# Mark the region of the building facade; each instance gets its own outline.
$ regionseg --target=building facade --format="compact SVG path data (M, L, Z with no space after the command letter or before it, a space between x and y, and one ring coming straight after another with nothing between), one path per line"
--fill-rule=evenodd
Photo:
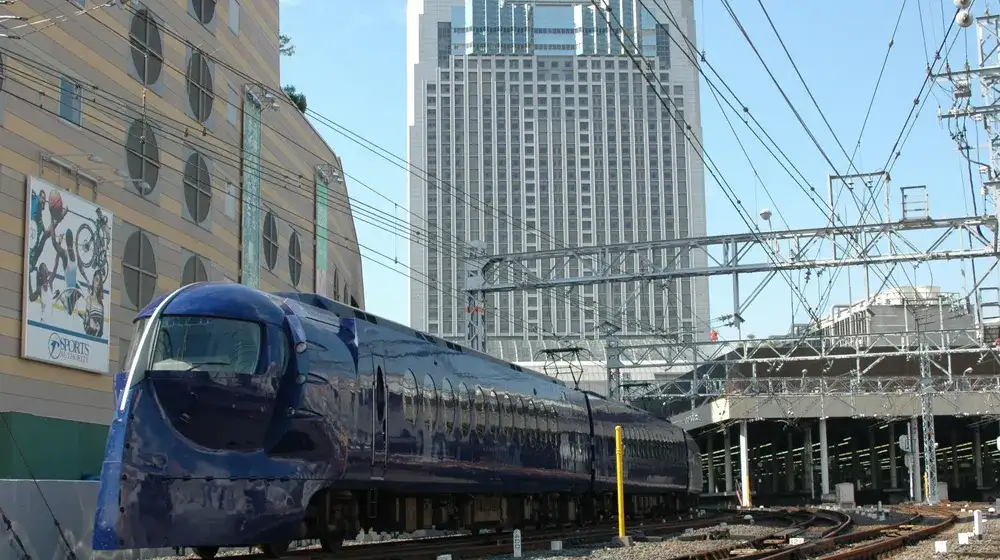
M146 0L110 6L94 0L27 0L0 6L0 16L9 15L0 28L0 398L0 477L77 478L99 472L113 400L110 373L118 369L133 336L131 318L155 296L188 283L207 280L242 282L263 289L313 291L356 306L364 306L361 261L340 160L281 90L279 79L279 0Z
M456 340L465 336L465 257L470 241L484 241L488 255L689 237L706 235L703 165L661 98L669 100L697 138L701 136L697 69L669 39L694 41L693 0L667 0L670 12L649 14L637 0L611 0L616 22L584 0L409 0L408 5L408 153L410 164L428 175L410 174L409 187L413 232L411 236L411 320L414 327ZM556 291L495 294L487 298L487 330L491 352L510 346L509 354L523 354L529 350L507 344L542 336L594 336L608 316L621 328L620 336L640 336L658 328L698 334L697 318L709 314L706 279L687 279L666 286L630 284L583 288L570 297ZM651 254L648 262L625 263L625 268L704 266L704 257L662 254ZM577 277L588 272L582 265L551 271L554 262L538 261L530 272ZM647 82L620 41L646 61L660 94Z

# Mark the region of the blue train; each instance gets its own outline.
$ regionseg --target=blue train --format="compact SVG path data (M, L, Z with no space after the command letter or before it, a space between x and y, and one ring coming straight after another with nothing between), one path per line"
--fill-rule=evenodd
M93 538L94 550L190 546L203 558L214 557L219 547L257 545L270 557L280 557L294 540L315 539L332 551L360 529L409 532L424 528L512 529L517 527L591 523L615 515L615 425L625 426L627 508L629 517L675 513L694 507L703 483L698 445L681 429L630 406L566 387L562 382L313 294L269 294L233 283L198 283L156 299L138 314L131 346L115 384L116 408L106 447Z

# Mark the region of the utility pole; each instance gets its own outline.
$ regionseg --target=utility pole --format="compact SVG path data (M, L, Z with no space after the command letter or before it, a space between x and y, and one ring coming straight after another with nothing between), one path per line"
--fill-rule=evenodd
M935 422L932 407L933 393L933 382L931 376L930 357L918 325L917 333L919 338L919 359L921 382L921 410L923 434L924 462L924 470L926 485L926 499L928 504L933 505L939 503L936 453ZM919 455L915 459L919 460Z

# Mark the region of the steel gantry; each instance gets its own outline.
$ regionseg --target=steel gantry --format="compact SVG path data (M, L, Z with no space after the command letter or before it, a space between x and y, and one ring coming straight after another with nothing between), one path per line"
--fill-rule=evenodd
M721 343L690 334L660 333L664 343L636 345L616 336L615 317L604 317L605 336L609 397L625 400L632 398L660 399L667 408L671 402L689 402L694 413L699 404L726 395L744 399L757 396L757 408L768 402L789 414L802 413L794 404L817 400L822 408L828 398L849 399L853 407L866 398L883 407L893 387L903 388L899 398L918 398L913 415L924 420L924 448L934 443L933 409L943 393L959 390L960 384L1000 395L1000 385L995 377L971 376L990 355L992 369L997 357L983 336L981 290L997 266L1000 250L996 215L933 219L925 215L913 219L904 204L901 220L883 223L716 236L489 256L478 245L470 255L468 279L468 344L485 351L485 302L487 293L554 289L631 282L647 283L680 278L727 275L732 278L733 324L739 333L737 342ZM809 330L782 338L757 340L741 336L745 311L768 283L783 270L817 270L842 267L864 267L866 299L872 299L870 272L889 280L881 265L956 260L985 260L971 280L975 302L963 301L975 328L963 332L925 331L843 337L825 335L814 323ZM921 366L913 377L866 377L875 367L887 359L915 360ZM662 371L661 382L632 383L627 372L634 367L649 367L652 360ZM752 274L762 275L746 298L741 296L741 279ZM556 263L547 275L532 272L543 259ZM582 273L576 277L561 274L575 265ZM787 373L793 363L802 363L800 372ZM966 365L956 380L956 361ZM927 493L930 501L936 500L936 487ZM704 266L679 266L704 261ZM934 467L933 455L924 466Z
M467 262L467 345L485 352L486 342L486 296L491 293L541 290L631 282L645 283L682 278L728 275L732 278L733 306L732 315L736 328L743 324L743 312L760 293L764 286L782 270L809 270L858 266L867 270L882 264L988 258L995 260L998 254L997 221L996 216L974 216L961 218L904 220L892 222L768 232L763 234L751 233L538 251L504 255L486 255L482 244L474 243ZM741 296L741 276L764 274L745 298ZM533 273L540 261L556 262L545 272ZM562 276L562 271L576 267L582 272L576 276ZM681 267L681 261L708 263L700 267ZM621 317L605 319L612 324Z

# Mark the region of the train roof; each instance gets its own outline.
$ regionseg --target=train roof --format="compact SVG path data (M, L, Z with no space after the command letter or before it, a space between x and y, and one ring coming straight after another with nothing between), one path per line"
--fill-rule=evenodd
M453 351L474 356L517 371L542 381L568 388L565 382L548 376L544 374L495 357L460 344L452 342L375 315L349 305L312 293L288 292L276 292L274 296L292 299L302 303L328 311L343 317L345 313L351 313L357 319L391 329L403 335L414 336L429 343L445 347Z
M195 315L224 317L273 324L283 324L285 314L274 301L273 297L292 299L302 304L329 312L341 317L352 316L356 319L391 329L403 335L414 336L426 342L445 347L455 352L472 355L525 374L538 380L568 388L565 382L476 350L417 330L314 293L288 292L267 293L244 285L228 282L205 282L186 286L184 291L170 302L164 312L168 315ZM146 319L168 295L164 294L153 298L136 316L134 320Z

